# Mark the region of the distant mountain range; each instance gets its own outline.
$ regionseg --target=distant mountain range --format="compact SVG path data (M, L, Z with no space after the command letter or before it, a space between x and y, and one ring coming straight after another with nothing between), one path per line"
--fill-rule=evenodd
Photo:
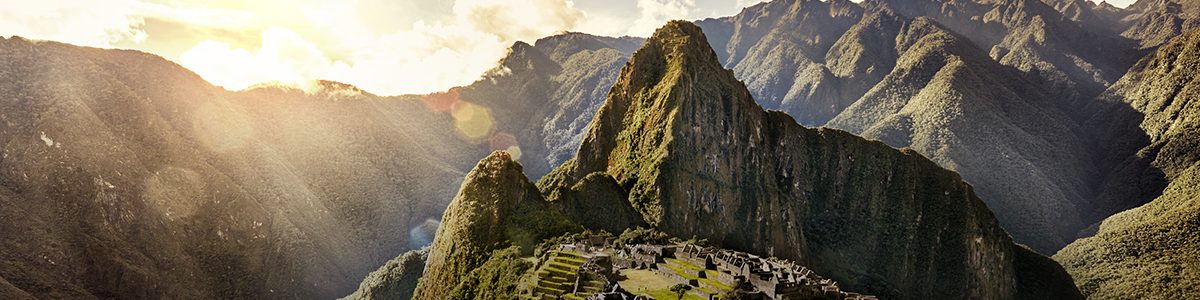
M1200 2L1189 0L1141 0L1124 9L1083 0L828 0L776 0L751 6L734 16L694 21L697 28L674 22L653 39L566 33L512 46L497 66L472 84L429 95L379 96L337 82L322 82L310 90L268 85L229 92L162 58L134 51L96 49L13 37L0 43L0 234L29 238L0 240L0 298L328 298L349 295L369 272L399 254L433 242L424 278L451 283L467 274L478 283L502 278L468 273L477 268L514 270L520 265L490 257L521 257L501 245L522 246L583 228L619 231L646 225L682 238L701 237L741 251L795 259L857 290L891 298L951 297L1034 298L1078 296L1065 281L1069 272L1083 296L1100 299L1195 295L1186 250L1194 233L1194 163L1200 158L1194 74ZM489 201L514 201L521 212L550 210L549 223L516 238L490 230L488 239L447 244L431 241L440 215L448 218L437 235L455 236L481 225L450 226L458 203L475 201L469 187L493 176L505 183ZM389 297L397 278L413 279L421 256L410 253L370 276L355 297ZM448 284L417 291L426 297L467 290ZM464 253L445 253L445 248L461 246L478 259L455 262ZM457 294L468 299L493 294ZM954 283L934 289L930 282Z

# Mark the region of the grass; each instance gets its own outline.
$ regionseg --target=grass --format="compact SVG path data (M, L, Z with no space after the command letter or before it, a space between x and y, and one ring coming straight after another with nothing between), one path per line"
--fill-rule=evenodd
M679 265L687 268L693 270L698 271L705 270L705 269L685 261L677 259L671 258L669 258L665 259L669 262L673 262Z
M652 271L646 270L627 270L620 271L626 279L619 282L626 290L635 294L642 294L647 295L655 299L666 300L672 300L677 299L677 295L669 290L671 286L678 283L670 279L657 274ZM703 298L690 294L686 294L682 299L689 300L704 300Z
M707 283L723 291L728 291L733 288L714 279L718 273L713 270L707 270L685 261L671 258L666 259L669 263L665 265L677 274L689 280L697 280L701 282ZM720 291L713 291L707 288L701 287L699 289L704 292L715 294ZM700 278L695 275L697 271L704 271L707 278Z
M715 279L718 277L718 271L712 270L705 270L707 278L701 279L701 281L706 282L718 288L722 291L730 291L734 288Z

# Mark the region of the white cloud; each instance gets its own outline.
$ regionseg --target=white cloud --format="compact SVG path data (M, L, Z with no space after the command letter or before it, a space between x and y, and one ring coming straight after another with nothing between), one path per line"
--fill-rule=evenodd
M364 21L378 14L376 0L261 0L257 1L143 0L30 0L0 5L0 34L60 41L83 45L104 47L127 46L154 52L180 63L217 85L236 90L262 82L280 82L303 86L319 78L345 82L378 94L430 93L473 82L494 66L514 41L530 41L568 29L596 34L647 36L671 19L696 19L715 12L713 5L728 7L729 2L748 3L754 0L728 0L697 6L697 0L636 0L617 10L589 14L576 7L572 0L455 0L451 3L423 0L413 3L426 9L411 26Z
M146 33L138 28L145 22L137 13L138 5L137 1L127 0L83 1L61 0L34 0L32 1L9 1L0 6L0 26L3 30L0 34L7 35L17 35L33 39L53 40L87 46L108 47L117 42L124 41L140 41L146 39Z
M575 29L586 16L568 0L458 0L453 6L451 21L431 23L417 21L407 30L390 32L369 27L358 21L356 2L328 2L302 9L306 21L325 32L309 31L298 33L276 26L263 33L261 46L257 49L241 49L228 44L214 41L201 42L180 57L180 63L214 83L230 89L240 89L261 82L272 81L307 87L313 80L324 79L350 83L371 92L382 94L425 93L440 91L450 87L469 84L495 65L512 43L518 40L529 41L561 31Z
M225 43L213 41L203 41L180 56L179 63L195 72L214 84L231 89L242 89L262 82L277 82L305 88L311 87L314 79L320 78L328 73L332 66L331 62L317 46L305 40L296 33L281 27L271 27L262 33L262 46L254 51L235 48Z
M428 93L470 83L495 65L514 41L521 40L530 42L538 38L579 27L587 17L569 0L458 0L454 2L449 17L430 22L419 20L406 29L374 28L363 21L361 13L372 8L360 6L359 0L273 0L249 2L229 1L214 2L141 0L35 0L31 1L9 1L0 7L0 34L59 41L87 46L110 47L117 45L140 47L138 42L149 39L176 49L179 57L169 57L215 84L234 90L265 82L279 82L302 86L320 79L346 82L379 94ZM151 19L173 25L175 29L160 27L158 31L146 27ZM245 35L230 38L214 36L212 32L227 32ZM192 33L179 30L203 29L206 35L187 36ZM261 35L259 42L239 37ZM159 32L158 36L149 36L146 32Z
M627 34L635 36L648 36L668 21L675 19L689 19L696 6L695 0L637 0L637 6L640 12L640 16L632 24Z
M759 3L766 2L768 1L766 0L737 0L736 3L736 7L740 9L741 8L748 7ZM861 1L862 0L858 0L854 2Z
M575 8L571 1L559 0L457 0L454 5L453 10L459 22L469 24L475 29L495 36L503 40L529 40L539 38L566 29L574 29L584 18L584 13Z

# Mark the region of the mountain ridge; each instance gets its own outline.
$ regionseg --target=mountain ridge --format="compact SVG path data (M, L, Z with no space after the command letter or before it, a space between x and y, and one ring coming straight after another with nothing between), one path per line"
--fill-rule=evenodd
M912 148L949 169L959 171L973 185L1016 239L1042 253L1052 253L1073 239L1077 231L1098 220L1087 212L1095 173L1082 129L1048 91L1019 69L1002 64L973 41L938 24L933 17L909 18L882 1L862 9L852 3L812 1L773 1L748 8L736 17L698 21L699 26L724 34L732 31L733 37L717 37L717 41L738 40L737 45L751 44L747 53L770 53L724 64L745 80L757 102L767 108L784 110L804 126L826 126L881 140L895 148ZM782 101L770 90L775 81L783 81ZM802 35L788 30L804 23L814 35ZM796 65L774 63L789 56L802 58ZM771 31L758 37L741 28L748 27ZM813 39L827 42L807 46ZM796 78L792 84L778 78ZM724 49L718 42L713 48Z

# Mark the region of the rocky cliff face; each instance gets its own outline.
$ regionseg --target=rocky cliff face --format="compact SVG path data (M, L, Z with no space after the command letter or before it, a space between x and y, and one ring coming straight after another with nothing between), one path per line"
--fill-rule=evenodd
M455 137L451 118L431 112L416 99L376 97L348 86L327 82L311 93L286 88L264 87L232 93L210 85L194 74L159 57L133 51L105 50L11 38L0 40L0 165L0 234L6 237L0 243L0 275L7 286L39 298L261 298L336 297L351 292L360 278L397 253L425 242L410 239L409 230L439 215L468 166L460 163L484 154Z
M796 260L845 284L850 289L897 299L942 298L1017 298L1051 290L1076 296L1068 278L1055 263L1016 247L974 191L954 173L946 171L913 151L900 151L835 130L803 128L784 113L762 111L731 71L723 69L701 30L688 22L672 22L653 35L622 70L621 75L592 124L574 162L542 179L543 186L568 184L595 172L607 173L628 191L629 202L651 225L673 235L705 237L726 247Z
M907 18L880 1L867 10L847 1L773 1L746 9L736 17L698 21L705 31L732 32L731 36L709 40L718 50L718 57L727 56L725 66L732 66L737 77L745 80L752 94L763 107L784 110L802 124L836 128L881 141L898 148L912 148L946 168L960 172L974 187L1017 241L1049 254L1072 240L1078 230L1100 219L1084 219L1096 174L1082 131L1054 97L1018 69L1001 65L971 41L936 24L929 17ZM798 60L784 64L777 61L784 58ZM797 25L806 29L796 33Z
M1197 250L1197 204L1200 152L1200 86L1195 71L1200 65L1200 30L1194 30L1163 45L1153 54L1145 58L1099 100L1103 108L1093 121L1107 139L1101 140L1115 165L1104 186L1106 205L1097 209L1119 210L1134 207L1152 199L1148 204L1110 217L1101 224L1095 236L1078 240L1055 255L1072 274L1083 292L1096 299L1119 298L1135 298L1163 295L1178 295L1185 298L1197 296L1195 262Z

